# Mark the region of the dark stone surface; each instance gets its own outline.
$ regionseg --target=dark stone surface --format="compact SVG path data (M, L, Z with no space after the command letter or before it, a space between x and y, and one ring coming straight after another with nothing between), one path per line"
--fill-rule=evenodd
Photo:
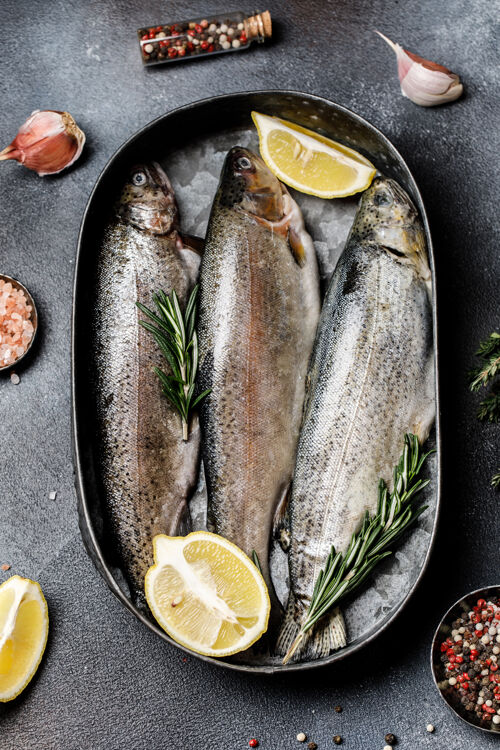
M467 391L466 378L478 340L499 325L500 260L496 224L498 193L498 107L493 96L497 76L495 4L463 0L411 3L387 1L268 3L276 19L275 43L266 49L145 71L141 65L134 31L141 25L207 13L222 3L149 3L4 0L2 4L2 99L0 139L6 146L25 117L36 108L67 109L89 136L84 159L64 177L41 178L13 164L1 164L0 271L15 276L28 286L39 304L41 335L28 364L18 368L21 384L0 377L0 558L13 566L0 580L14 572L39 579L46 593L53 623L46 657L31 687L16 702L0 707L0 747L4 750L140 749L145 748L244 748L254 735L263 749L296 748L295 734L303 730L320 748L333 746L332 735L343 734L346 749L381 750L386 732L395 732L400 749L458 750L463 745L494 747L496 740L456 720L443 704L431 682L429 656L432 633L445 609L465 591L499 582L499 499L487 485L499 460L500 428L479 425L475 417L477 399ZM73 263L80 219L95 178L115 149L140 126L175 106L213 94L272 87L294 88L321 94L353 109L382 129L405 156L422 191L431 224L437 258L443 442L443 513L436 549L422 585L402 616L370 649L337 668L286 677L260 679L228 673L184 656L148 632L112 597L85 554L78 533L70 439L69 339ZM374 28L460 73L466 83L466 95L459 103L432 110L420 109L400 96L392 53L373 33ZM424 731L429 720L438 728L433 736Z

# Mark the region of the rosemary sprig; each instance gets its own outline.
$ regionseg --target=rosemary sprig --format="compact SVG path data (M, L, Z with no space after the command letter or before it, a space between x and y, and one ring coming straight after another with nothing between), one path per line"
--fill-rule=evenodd
M469 374L471 391L476 391L487 385L496 377L500 375L500 333L494 331L487 339L481 342L476 354L481 360L480 365ZM493 384L488 394L480 403L478 411L478 417L481 421L500 422L500 379L497 379ZM500 488L500 469L492 478L491 485L496 488Z
M390 493L384 480L380 478L378 489L378 505L376 514L372 516L366 512L361 529L353 534L348 549L344 554L337 552L333 545L323 568L316 579L310 605L298 635L285 656L283 663L287 663L296 651L306 634L333 606L338 604L347 595L358 589L379 562L392 553L389 547L393 545L424 511L428 506L417 507L415 500L418 493L430 482L419 478L424 462L433 451L421 454L418 438L412 434L406 434L404 440L404 449L399 461L394 470L394 489Z
M157 314L138 301L137 306L153 323L146 321L140 321L141 325L152 334L171 368L171 374L167 374L157 366L154 370L160 380L163 393L180 414L182 426L182 437L185 442L188 438L188 428L190 411L211 391L207 389L194 398L195 381L198 365L198 342L195 328L197 309L197 297L199 286L196 284L190 296L183 315L174 289L169 297L163 290L153 295L153 300L159 313Z

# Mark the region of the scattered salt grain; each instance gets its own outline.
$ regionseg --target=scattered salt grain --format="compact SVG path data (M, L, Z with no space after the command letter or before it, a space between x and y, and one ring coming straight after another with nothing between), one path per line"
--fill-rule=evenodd
M19 359L26 351L33 337L34 329L30 318L32 310L23 291L14 287L11 282L0 279L0 367L11 365Z
M305 742L307 738L306 734L303 732L299 732L296 737L296 739L300 742Z
M49 496L49 500L55 500L57 496L57 491L50 491Z
M434 725L430 724L429 723L426 727L427 732L432 733L436 730L435 729Z
M8 571L11 567L11 565L6 563L0 566L2 571Z

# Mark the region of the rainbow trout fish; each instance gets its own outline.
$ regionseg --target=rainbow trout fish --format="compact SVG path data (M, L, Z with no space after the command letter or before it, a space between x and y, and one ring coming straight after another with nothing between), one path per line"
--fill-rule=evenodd
M192 422L188 442L182 440L180 417L162 393L158 379L152 369L156 365L166 369L166 363L153 337L138 323L145 317L136 306L137 301L151 308L153 293L162 289L168 294L174 289L183 308L197 279L200 255L187 245L179 231L179 217L173 189L163 169L155 162L134 167L124 185L99 250L94 326L94 350L92 354L96 374L95 391L97 406L98 443L100 455L100 477L108 521L117 549L120 564L130 587L132 597L139 606L144 606L144 576L153 561L152 539L155 534L164 533L170 535L188 532L190 525L188 501L196 483L199 464L199 426L196 418Z
M235 147L227 154L210 218L201 269L198 327L200 359L198 390L212 389L200 408L202 448L208 495L208 512L210 528L232 541L250 556L255 553L275 603L269 568L269 554L274 522L278 524L292 476L305 390L306 373L320 311L320 296L317 263L312 241L305 229L300 210L285 188L257 155L241 147Z
M376 513L379 478L389 480L401 453L405 433L412 432L424 442L435 418L435 395L430 280L424 231L416 209L405 191L391 179L377 178L362 197L347 243L330 282L322 310L308 374L308 385L289 506L290 546L288 555L291 591L276 651L284 656L296 639L312 597L314 585L333 544L337 552L346 552L352 534L360 528L365 511ZM323 617L306 635L293 659L317 659L346 644L345 624L339 609Z

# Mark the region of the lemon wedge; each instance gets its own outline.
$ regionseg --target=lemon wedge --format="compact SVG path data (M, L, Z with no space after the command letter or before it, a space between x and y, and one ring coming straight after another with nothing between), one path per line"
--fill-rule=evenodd
M7 702L18 696L31 680L39 665L46 646L49 622L47 604L39 584L16 575L6 580L0 587L0 702Z
M363 156L354 150L312 131L288 121L253 111L252 118L259 134L261 156L271 171L284 183L302 192L324 198L345 197L366 189L370 184L376 172L375 167Z
M270 601L265 581L254 563L235 545L224 538L210 532L198 531L183 537L155 536L153 542L155 565L150 568L145 577L145 593L151 611L162 628L178 643L200 654L216 657L224 657L246 649L261 637L267 628L270 608Z

